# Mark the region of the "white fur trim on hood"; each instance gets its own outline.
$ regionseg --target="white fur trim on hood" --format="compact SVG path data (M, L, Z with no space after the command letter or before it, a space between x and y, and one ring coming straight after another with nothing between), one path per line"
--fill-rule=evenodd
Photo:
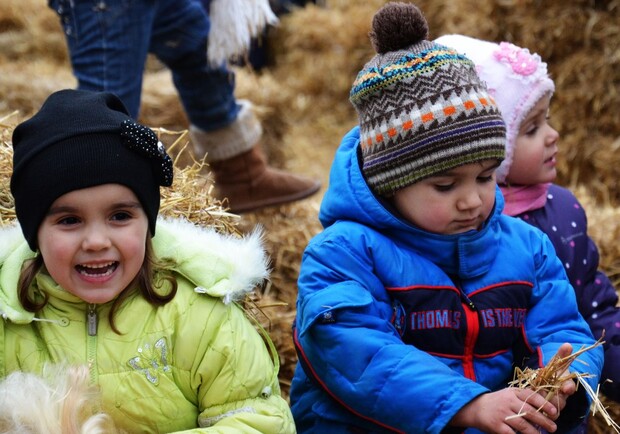
M242 237L222 234L211 228L200 227L186 220L160 218L157 222L157 228L153 243L157 257L164 260L169 259L175 263L174 269L196 285L196 291L220 298L226 303L241 299L265 281L269 277L268 257L262 245L262 233L258 229L248 235Z

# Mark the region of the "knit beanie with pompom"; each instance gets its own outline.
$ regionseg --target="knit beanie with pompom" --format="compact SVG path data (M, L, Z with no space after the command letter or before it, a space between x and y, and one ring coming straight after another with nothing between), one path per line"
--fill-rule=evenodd
M495 102L476 73L473 62L457 51L427 40L428 25L421 11L411 3L392 2L385 5L374 15L370 36L373 47L377 53L358 74L350 93L350 100L358 112L361 140L362 170L369 187L378 195L389 197L397 191L421 180L463 165L490 159L504 160L505 126Z

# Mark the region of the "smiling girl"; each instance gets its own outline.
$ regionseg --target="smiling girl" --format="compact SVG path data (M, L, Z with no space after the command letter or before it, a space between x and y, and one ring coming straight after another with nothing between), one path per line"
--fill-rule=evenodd
M261 337L236 302L267 277L266 258L257 233L244 238L227 237L185 221L157 219L160 201L159 187L172 185L172 162L153 131L132 121L120 99L112 94L63 89L51 95L36 115L16 127L13 135L14 167L10 185L19 224L0 231L3 250L0 260L0 377L18 370L40 374L48 364L87 366L91 384L101 390L101 411L110 415L118 427L128 432L168 432L295 433L288 405L279 393L277 353L267 335ZM270 344L271 355L262 338Z

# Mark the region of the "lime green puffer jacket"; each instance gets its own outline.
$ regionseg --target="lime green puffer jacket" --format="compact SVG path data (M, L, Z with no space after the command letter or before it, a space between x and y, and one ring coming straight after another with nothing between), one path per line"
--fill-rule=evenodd
M183 221L159 219L153 243L158 258L172 259L176 265L173 269L178 282L178 293L172 301L160 308L152 306L135 291L122 305L114 321L121 334L113 332L107 320L110 304L90 306L62 289L47 274L41 273L36 278L36 290L45 290L50 296L47 306L35 316L23 310L17 300L16 289L20 267L24 260L33 256L22 236L18 225L0 230L0 311L4 320L0 320L0 377L16 370L41 372L46 363L85 364L89 366L92 382L101 386L103 410L112 416L118 426L130 433L204 432L209 433L294 433L295 429L288 405L281 395L277 376L279 363L271 341L266 345L254 326L234 301L238 299L267 277L266 257L258 233L244 238L226 237ZM97 332L89 334L88 309L91 318L96 320Z

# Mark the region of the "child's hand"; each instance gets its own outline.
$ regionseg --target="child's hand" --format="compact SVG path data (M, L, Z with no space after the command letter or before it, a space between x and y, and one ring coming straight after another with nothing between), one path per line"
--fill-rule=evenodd
M549 432L555 432L557 427L553 421L558 417L558 411L554 405L546 400L543 396L528 389L506 388L498 391L481 395L464 407L455 415L449 425L476 428L486 433L501 434L513 434L517 432L524 434L539 434L541 428Z
M571 378L562 383L558 389L550 396L548 400L555 405L558 410L558 412L564 409L568 398L576 392L576 384ZM558 349L557 356L559 358L564 358L570 356L572 353L572 347L570 343L565 343ZM571 374L568 369L561 374L560 378L567 377ZM547 393L541 392L542 396L547 396Z
M561 410L565 408L568 397L576 392L576 384L571 378L562 383L558 389L552 392L552 396L547 399L548 391L544 390L538 392L525 388L508 388L495 392L484 394L473 400L459 411L449 423L454 426L477 428L487 433L500 434L510 434L517 432L524 434L538 434L542 428L548 432L554 432L558 428L553 421L557 419ZM572 346L566 342L558 349L557 358L563 358L570 356L572 352ZM562 373L562 377L570 375L568 370Z

